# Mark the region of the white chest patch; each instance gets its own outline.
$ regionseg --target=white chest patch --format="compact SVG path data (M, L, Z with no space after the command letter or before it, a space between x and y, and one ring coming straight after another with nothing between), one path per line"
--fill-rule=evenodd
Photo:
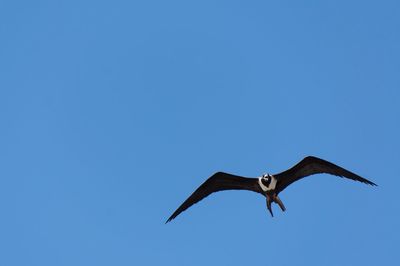
M271 181L269 185L269 186L264 185L261 180L262 180L262 177L259 177L258 179L258 183L263 191L265 192L271 190L275 189L277 181L272 175L271 177Z

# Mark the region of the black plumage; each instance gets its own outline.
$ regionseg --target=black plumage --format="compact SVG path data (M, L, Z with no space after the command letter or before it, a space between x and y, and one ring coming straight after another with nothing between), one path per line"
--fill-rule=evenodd
M271 203L276 202L284 212L286 209L281 200L279 199L278 194L291 184L307 176L324 173L346 178L364 183L369 185L376 186L376 184L360 176L330 162L313 156L308 156L291 168L278 174L272 175L264 175L259 178L251 178L234 175L222 172L217 172L209 178L185 200L175 212L168 218L167 223L174 219L182 212L212 193L224 190L247 190L259 193L263 195L267 198L267 207L273 217Z
M171 216L167 221L168 223L172 220L182 212L194 204L198 202L209 195L215 192L226 190L248 190L253 191L259 193L263 193L260 187L258 186L256 178L251 178L243 177L222 172L217 172L209 178L197 189L191 194Z
M308 156L291 168L285 171L278 174L274 175L278 180L277 187L277 193L283 191L286 187L295 182L305 177L316 174L324 173L338 176L347 178L352 180L361 182L369 185L376 186L376 184L358 175L343 168L325 160L312 156Z

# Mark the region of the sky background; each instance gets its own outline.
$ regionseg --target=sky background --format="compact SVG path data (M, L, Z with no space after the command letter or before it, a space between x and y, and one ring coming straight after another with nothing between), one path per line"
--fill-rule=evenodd
M400 140L400 1L393 1L236 1L205 0L201 1L86 1L3 1L0 7L0 266L158 265L399 265L400 226L399 186ZM334 162L380 185L375 187L326 175L314 176L293 184L280 195L288 210L284 214L274 205L275 218L271 218L267 211L264 198L251 192L231 191L213 194L166 225L165 220L203 181L218 170L246 176L257 176L263 173L277 173L290 167L307 155L315 155Z

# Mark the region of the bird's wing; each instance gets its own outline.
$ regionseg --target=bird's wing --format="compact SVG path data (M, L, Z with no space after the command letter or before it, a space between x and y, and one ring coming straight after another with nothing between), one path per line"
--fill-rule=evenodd
M315 174L324 173L330 174L342 177L361 182L367 184L371 185L376 186L376 184L362 177L343 168L332 163L316 157L308 156L291 168L281 173L274 175L278 181L276 189L278 193L284 190L288 186L294 182L299 180L307 176Z
M224 190L248 190L260 193L262 193L261 189L258 184L258 180L255 178L249 178L233 175L226 173L221 172L217 172L205 181L199 188L195 190L189 198L185 200L177 210L170 216L166 222L167 223L174 219L174 218L194 204L198 202L212 193Z

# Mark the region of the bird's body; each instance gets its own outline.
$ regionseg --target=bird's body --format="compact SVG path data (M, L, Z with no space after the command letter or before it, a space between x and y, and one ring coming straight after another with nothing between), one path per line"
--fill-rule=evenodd
M222 172L217 172L209 178L196 190L192 194L170 217L167 221L168 223L188 208L214 192L226 190L247 190L259 193L265 196L267 201L267 207L271 215L273 216L271 205L273 201L278 204L283 211L287 210L278 196L281 191L294 182L311 175L322 173L330 174L350 179L374 186L376 186L376 184L341 167L317 157L308 156L291 168L278 174L271 175L265 174L257 178L251 178L234 175Z

